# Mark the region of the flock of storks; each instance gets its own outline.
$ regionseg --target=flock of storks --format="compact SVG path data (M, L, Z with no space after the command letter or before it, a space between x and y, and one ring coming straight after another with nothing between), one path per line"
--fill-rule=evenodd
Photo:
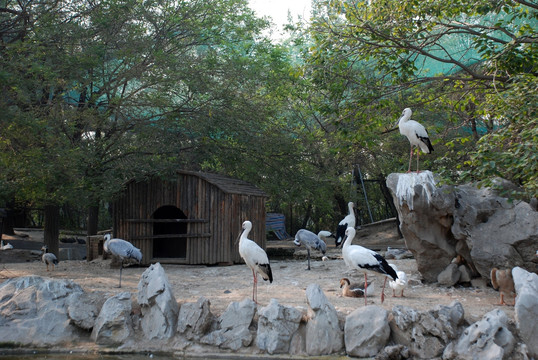
M345 264L352 269L364 270L364 284L353 284L346 278L341 279L340 283L344 296L364 297L366 306L367 289L368 287L367 272L372 271L385 275L381 296L381 302L384 302L384 291L387 279L391 278L390 285L393 290L393 297L398 290L403 297L403 291L407 283L406 273L398 270L394 264L390 264L379 254L374 251L358 245L353 245L352 242L356 234L356 223L353 202L348 202L349 213L338 224L335 236L329 231L321 231L317 234L305 229L299 230L295 236L294 243L299 246L303 245L307 248L308 270L310 270L310 252L312 248L325 254L326 250L326 241L330 238L334 238L336 247L342 246L342 254ZM239 253L252 272L253 278L253 289L252 300L257 303L257 278L258 274L266 281L273 282L273 275L267 254L258 244L247 237L252 228L252 223L248 220L243 222L239 242ZM430 153L433 149L425 128L419 123L410 119L412 113L410 108L405 108L397 123L401 134L407 137L411 146L408 172L410 172L414 146L419 147L424 153ZM112 238L108 233L105 237L104 250L120 258L120 276L119 285L121 289L121 278L124 261L132 259L140 263L142 259L142 252L129 242L122 239ZM44 245L42 260L47 266L47 272L50 263L53 268L58 261L54 254L49 253ZM417 173L419 159L418 150L417 155Z

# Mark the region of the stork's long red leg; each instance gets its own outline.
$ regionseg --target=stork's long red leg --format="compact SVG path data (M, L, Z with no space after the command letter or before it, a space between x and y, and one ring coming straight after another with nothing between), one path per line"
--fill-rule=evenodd
M417 149L417 175L420 171L419 170L419 161L420 149Z
M256 274L254 270L252 270L253 278L253 289L252 298L255 303L257 303L257 300L255 299L255 295L257 284L257 279Z

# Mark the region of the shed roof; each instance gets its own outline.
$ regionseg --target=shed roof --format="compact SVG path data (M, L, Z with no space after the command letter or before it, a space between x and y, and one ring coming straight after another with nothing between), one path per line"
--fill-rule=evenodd
M268 196L265 192L253 185L247 182L237 179L214 173L200 172L182 170L178 170L177 173L181 174L197 176L214 185L224 192L232 194L241 194L259 196L267 197Z

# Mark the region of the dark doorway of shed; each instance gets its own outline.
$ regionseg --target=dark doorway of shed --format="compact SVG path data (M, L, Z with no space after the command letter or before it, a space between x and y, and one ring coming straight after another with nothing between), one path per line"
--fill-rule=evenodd
M187 223L173 221L177 219L185 219L187 218L181 210L174 206L162 206L154 212L153 217L154 220L163 220L154 222L153 235L159 237L153 239L153 258L186 258L187 248L187 239L176 235L187 234Z

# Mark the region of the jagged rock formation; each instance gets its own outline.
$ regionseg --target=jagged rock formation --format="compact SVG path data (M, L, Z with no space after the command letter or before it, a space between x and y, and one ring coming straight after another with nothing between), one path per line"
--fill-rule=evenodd
M438 275L445 270L458 255L461 260L470 271L471 275L489 278L490 268L511 268L519 266L529 271L535 271L534 257L535 245L538 240L538 212L524 201L509 201L490 189L468 185L454 186L437 186L434 175L427 170L418 174L414 173L403 174L395 173L388 175L387 182L399 215L401 231L405 238L407 247L411 250L417 262L418 268L426 281L434 282L438 280ZM458 274L446 274L445 279L453 279Z
M308 310L282 305L273 298L267 306L260 308L249 299L231 303L219 318L210 313L209 301L202 297L195 303L184 303L180 308L175 329L169 338L167 332L172 321L165 316L156 315L152 322L152 331L143 325L145 316L154 316L155 312L141 307L158 307L159 315L166 308L175 308L169 295L159 301L154 295L166 293L165 275L159 264L149 272L156 275L157 292L149 291L146 283L149 277L143 275L137 296L126 291L103 300L103 294L86 294L77 284L70 281L31 276L11 279L0 285L0 331L3 345L34 347L62 346L63 350L93 341L103 350L177 352L224 351L254 354L329 355L335 354L382 359L401 358L442 358L446 360L472 358L521 360L537 356L536 325L538 289L538 276L519 268L513 270L516 287L516 330L509 324L506 314L500 309L490 312L474 324L465 322L463 306L458 302L421 312L405 306L396 306L390 311L374 305L360 307L345 318L338 314L317 283L309 285L306 291ZM76 301L91 305L89 310L78 316L68 315L80 309L74 306ZM91 325L91 336L87 333Z

